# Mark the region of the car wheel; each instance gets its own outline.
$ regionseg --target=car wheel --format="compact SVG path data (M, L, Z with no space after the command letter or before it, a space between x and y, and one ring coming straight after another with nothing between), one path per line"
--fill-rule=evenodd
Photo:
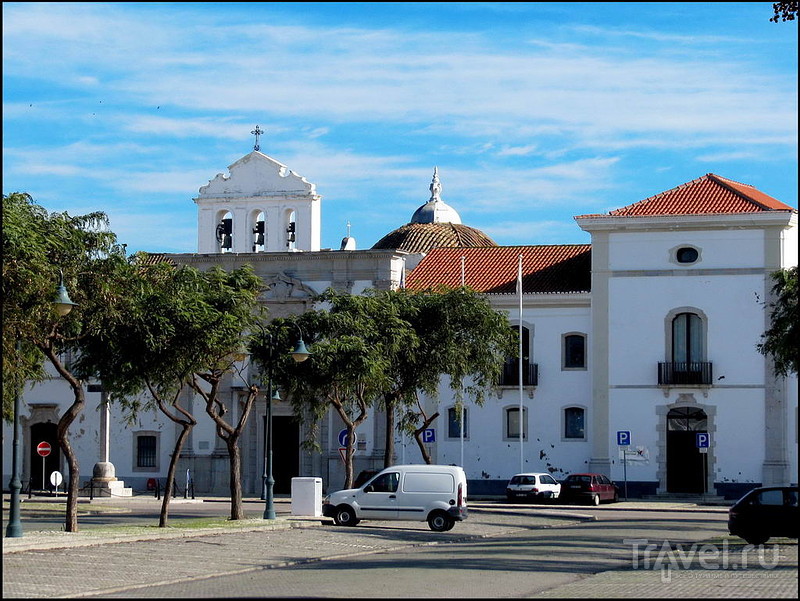
M356 517L354 510L349 505L341 505L337 507L333 517L336 525L345 526L353 526L357 525L359 521Z
M430 530L437 532L444 532L453 528L455 521L453 518L443 511L434 511L429 516L427 520Z
M618 502L619 501L619 497L618 492L615 491L614 494L612 501L614 503Z
M593 494L590 500L590 504L596 506L600 505L600 498L599 494L594 493L596 494Z

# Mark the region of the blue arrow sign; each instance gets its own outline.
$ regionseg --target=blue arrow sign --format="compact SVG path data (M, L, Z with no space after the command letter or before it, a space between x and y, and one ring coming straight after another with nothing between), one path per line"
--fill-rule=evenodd
M339 447L347 447L348 435L347 429L342 429L338 436ZM353 436L354 440L353 441L354 447L357 441L357 435L354 431Z

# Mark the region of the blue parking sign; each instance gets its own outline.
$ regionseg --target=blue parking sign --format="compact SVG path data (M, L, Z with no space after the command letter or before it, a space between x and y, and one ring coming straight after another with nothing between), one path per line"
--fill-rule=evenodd
M423 443L431 443L435 442L435 429L431 428L423 430L422 439Z
M697 448L708 448L710 445L710 433L697 432L696 435L696 444Z
M629 446L631 443L631 431L617 431L617 442L618 446Z

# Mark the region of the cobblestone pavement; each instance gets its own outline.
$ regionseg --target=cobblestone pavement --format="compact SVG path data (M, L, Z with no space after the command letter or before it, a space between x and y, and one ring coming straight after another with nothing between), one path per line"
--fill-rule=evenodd
M358 556L399 553L418 546L421 554L438 544L515 535L531 528L557 528L592 518L585 508L557 507L525 508L524 524L519 519L520 508L505 512L500 506L490 507L491 519L479 519L481 504L473 504L474 514L448 533L431 533L424 523L382 522L379 528L336 528L324 526L321 519L291 516L286 500L277 501L278 519L268 522L254 517L217 530L147 527L84 529L75 533L26 529L22 538L3 538L3 598L34 598L184 596L175 593L178 583L199 583L208 577L209 565L216 576L253 576L253 581L268 567L335 562ZM626 569L611 569L538 592L537 596L553 598L704 598L797 598L797 542L781 538L781 544L768 544L760 551L739 542L721 550L719 544L682 549L639 549L635 561L627 561ZM693 511L701 508L676 504L652 504L629 502L607 507L615 509ZM127 510L143 504L151 510L158 508L152 500L127 501ZM457 595L434 595L470 597L469 589L449 588ZM223 591L216 595L192 593L187 587L186 596L229 596ZM354 597L345 587L340 596L326 591L325 596ZM200 514L214 504L192 504ZM264 502L248 505L257 515ZM370 596L397 597L390 590ZM120 511L117 518L124 525L127 513ZM212 592L212 579L201 590ZM218 586L226 580L216 579Z

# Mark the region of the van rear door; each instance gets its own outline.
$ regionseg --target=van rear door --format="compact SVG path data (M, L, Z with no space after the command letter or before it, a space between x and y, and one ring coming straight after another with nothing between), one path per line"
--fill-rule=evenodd
M357 512L359 518L368 519L398 519L397 493L399 485L399 471L387 471L378 475L356 494L356 502L359 507Z

